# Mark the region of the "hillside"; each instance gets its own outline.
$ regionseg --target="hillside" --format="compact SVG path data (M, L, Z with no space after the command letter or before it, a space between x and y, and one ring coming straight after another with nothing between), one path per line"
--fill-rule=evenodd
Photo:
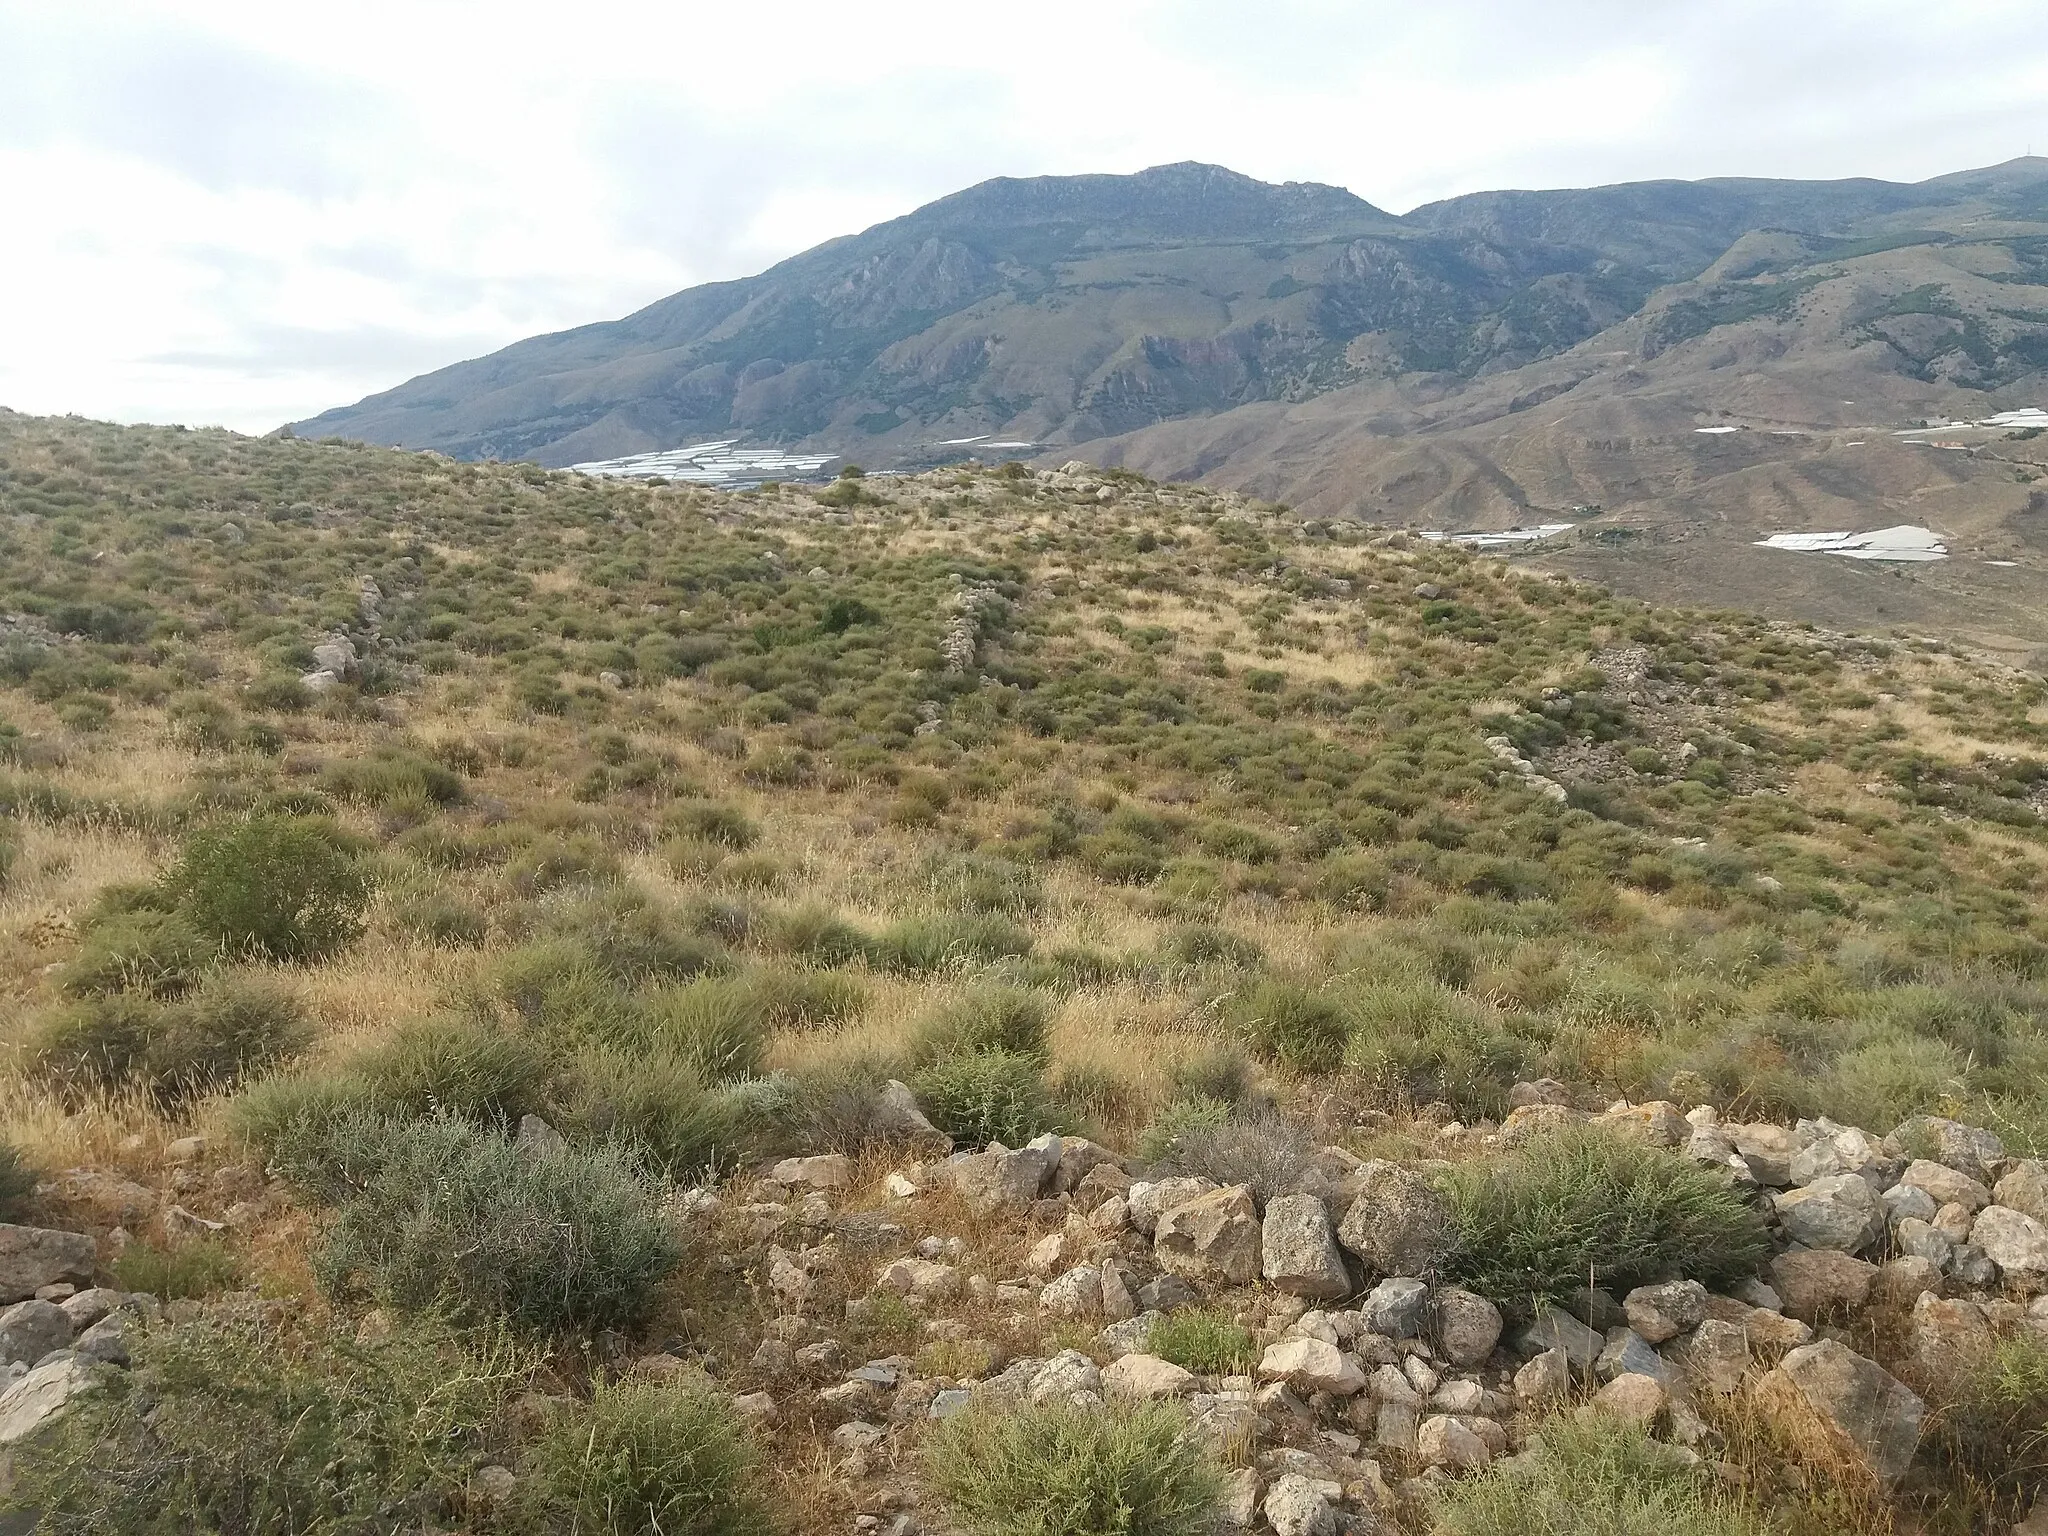
M961 468L732 495L361 446L0 415L0 1125L0 1512L67 1531L1012 1533L1042 1528L1195 1536L1218 1527L1469 1535L1654 1495L1671 1528L1743 1536L2002 1529L2047 1488L2048 1345L2034 1296L2048 1287L2048 688L1961 648L1642 602L1375 524L1108 469Z

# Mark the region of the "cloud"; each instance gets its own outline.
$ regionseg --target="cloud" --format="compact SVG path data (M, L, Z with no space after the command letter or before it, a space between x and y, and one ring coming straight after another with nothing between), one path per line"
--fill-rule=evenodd
M533 333L620 315L691 283L736 276L990 176L1114 170L1197 157L1270 179L1327 180L1393 210L1477 188L1723 174L1919 178L2048 146L2048 10L2032 0L1956 0L1937 11L1901 0L1550 0L1440 0L1429 6L1354 0L1045 0L1023 12L905 0L864 7L770 0L743 7L590 0L568 10L536 0L366 0L320 13L256 0L106 0L87 7L0 0L0 177L16 215L0 250L0 404L263 430Z

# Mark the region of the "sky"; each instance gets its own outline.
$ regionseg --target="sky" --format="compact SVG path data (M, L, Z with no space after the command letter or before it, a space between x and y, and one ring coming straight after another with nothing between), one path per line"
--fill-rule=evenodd
M275 0L0 0L0 182L11 217L0 229L0 405L31 412L267 430L539 332L615 317L694 283L732 278L991 176L1121 171L1194 158L1273 181L1333 182L1393 212L1466 191L1721 175L1918 179L2048 149L2048 7L2039 0L1542 0L1038 0L1025 7L967 7L956 1L660 0L352 0L348 6L279 6Z

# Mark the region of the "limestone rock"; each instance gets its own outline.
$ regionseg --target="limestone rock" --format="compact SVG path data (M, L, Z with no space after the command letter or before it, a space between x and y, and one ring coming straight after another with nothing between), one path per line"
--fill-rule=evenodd
M1899 1254L1924 1259L1939 1269L1946 1269L1952 1262L1955 1244L1947 1235L1927 1221L1912 1216L1898 1221L1893 1231L1893 1244Z
M1831 1314L1851 1311L1863 1305L1877 1274L1877 1267L1832 1249L1813 1249L1782 1254L1770 1265L1772 1283L1783 1298L1785 1313L1809 1325Z
M1992 1192L1983 1182L1940 1163L1920 1158L1910 1163L1901 1177L1900 1184L1924 1190L1938 1207L1949 1204L1960 1204L1974 1214L1992 1203Z
M913 1295L923 1298L936 1298L951 1295L960 1290L961 1278L957 1269L947 1264L917 1258L904 1258L881 1267L877 1277L877 1287L901 1295Z
M1223 1493L1219 1507L1219 1524L1228 1531L1250 1531L1260 1515L1260 1481L1258 1473L1250 1468L1242 1468L1226 1474Z
M768 1176L770 1181L782 1185L828 1191L844 1188L851 1181L851 1162L844 1154L832 1153L816 1156L786 1158L774 1165Z
M1788 1236L1806 1247L1855 1254L1881 1236L1886 1226L1886 1211L1867 1180L1855 1174L1835 1174L1775 1196L1774 1202L1779 1222Z
M1373 1275L1417 1277L1431 1273L1449 1242L1449 1213L1441 1196L1419 1176L1390 1162L1375 1160L1366 1163L1348 1179L1355 1193L1338 1230L1338 1240L1345 1249L1359 1258Z
M1749 1337L1739 1324L1708 1318L1699 1323L1688 1338L1674 1348L1674 1355L1695 1387L1713 1396L1730 1396L1739 1390L1750 1371L1752 1359Z
M1650 1344L1627 1326L1611 1329L1595 1362L1595 1373L1601 1380L1610 1382L1620 1376L1631 1374L1647 1376L1662 1381L1667 1376L1667 1369L1662 1358Z
M1103 1290L1101 1269L1091 1265L1083 1265L1071 1269L1044 1287L1039 1294L1039 1305L1054 1316L1071 1319L1091 1316L1101 1311Z
M1911 1308L1927 1293L1939 1294L1942 1284L1941 1268L1926 1258L1908 1255L1889 1261L1880 1267L1869 1297L1870 1305L1897 1311Z
M1492 1459L1492 1453L1483 1438L1462 1419L1447 1415L1435 1415L1422 1421L1417 1433L1416 1453L1425 1465L1462 1470L1474 1470L1485 1467Z
M1706 1317L1707 1291L1698 1281L1680 1280L1658 1285L1639 1287L1628 1294L1623 1303L1629 1325L1649 1344L1660 1344L1695 1327Z
M1773 1124L1740 1124L1724 1127L1758 1183L1769 1187L1782 1188L1793 1183L1791 1169L1792 1159L1799 1150L1789 1130Z
M1899 1125L1883 1142L1892 1155L1933 1160L1978 1180L1988 1180L2005 1158L2005 1148L1996 1134L1937 1116L1916 1116Z
M1155 1229L1154 1250L1161 1267L1190 1279L1239 1285L1250 1284L1259 1277L1262 1259L1260 1226L1249 1190L1239 1185L1206 1193L1161 1214Z
M1262 1272L1266 1281L1282 1292L1331 1301L1349 1294L1351 1283L1324 1200L1313 1194L1291 1194L1269 1199L1262 1227Z
M876 1098L875 1128L880 1135L909 1139L930 1139L951 1142L925 1117L908 1085L892 1078L884 1084Z
M75 1331L81 1331L90 1327L121 1306L126 1298L122 1292L107 1288L95 1287L77 1292L58 1304L65 1313Z
M1155 1235L1157 1222L1166 1211L1218 1189L1216 1181L1194 1176L1180 1176L1157 1181L1143 1181L1132 1184L1126 1193L1128 1216L1134 1229L1148 1238Z
M30 1298L44 1286L61 1282L90 1284L96 1264L96 1245L90 1236L80 1233L0 1223L0 1305Z
M1541 1405L1561 1399L1569 1393L1571 1384L1571 1365L1565 1350L1553 1348L1536 1355L1515 1372L1514 1383L1516 1399L1525 1406Z
M1058 1193L1073 1193L1097 1168L1105 1168L1122 1176L1121 1161L1113 1151L1084 1137L1068 1136L1061 1139L1061 1153L1054 1180L1054 1190ZM1129 1176L1123 1175L1126 1188Z
M1882 1192L1880 1198L1886 1209L1889 1220L1895 1224L1911 1219L1925 1223L1933 1220L1940 1205L1925 1189L1901 1182Z
M1468 1367L1476 1365L1488 1358L1498 1343L1503 1329L1502 1314L1491 1302L1471 1292L1447 1286L1438 1290L1433 1297L1437 1337L1441 1356L1455 1366Z
M1186 1369L1153 1355L1133 1353L1124 1356L1101 1370L1100 1377L1103 1389L1108 1395L1143 1399L1180 1396L1192 1391L1197 1379Z
M74 1356L65 1356L30 1370L0 1394L0 1447L16 1444L61 1414L73 1399L92 1389L92 1381L89 1363Z
M1362 1390L1367 1384L1367 1377L1356 1359L1331 1344L1316 1339L1288 1339L1267 1347L1261 1357L1257 1374L1264 1380L1282 1380L1306 1392L1326 1391L1335 1396L1350 1396Z
M14 1304L0 1312L0 1367L18 1363L33 1365L46 1355L71 1343L73 1334L71 1321L59 1305L48 1301L31 1299Z
M1311 1479L1298 1473L1287 1473L1275 1480L1260 1507L1275 1536L1337 1536L1339 1525L1336 1512L1322 1492Z
M2048 1162L2030 1159L2022 1162L1998 1181L1994 1190L1995 1203L2020 1212L2048 1225Z
M1971 1229L1970 1242L1996 1264L2009 1284L2036 1291L2048 1285L2048 1225L2010 1207L1991 1205L1979 1212Z
M1982 1308L1972 1301L1943 1299L1937 1294L1927 1293L1919 1296L1913 1305L1909 1348L1920 1370L1936 1379L1971 1369L1979 1363L1995 1342L1994 1334Z
M1069 1401L1100 1393L1103 1384L1098 1369L1087 1357L1074 1350L1064 1350L1043 1364L1031 1381L1029 1396L1033 1403L1041 1404L1058 1400Z
M1693 1129L1678 1106L1667 1101L1655 1101L1611 1110L1597 1117L1601 1123L1638 1134L1656 1145L1669 1148L1685 1145L1690 1138Z
M1573 1101L1569 1087L1556 1079L1545 1078L1537 1080L1516 1082L1510 1089L1507 1102L1511 1110L1530 1105L1553 1105L1570 1107Z
M1592 1410L1644 1428L1651 1426L1663 1412L1670 1397L1661 1381L1649 1376L1633 1373L1623 1373L1614 1377L1594 1396L1589 1405Z
M1823 1444L1851 1450L1886 1486L1904 1474L1918 1447L1925 1411L1924 1401L1879 1366L1832 1339L1823 1339L1791 1351L1760 1383L1759 1394L1797 1428Z
M129 1364L129 1316L122 1313L114 1313L102 1319L81 1333L71 1345L79 1356L89 1361L124 1367Z
M156 1192L121 1175L102 1170L75 1168L58 1173L53 1181L60 1196L68 1203L87 1207L100 1221L133 1227L147 1221L157 1210L159 1202Z
M1577 1371L1590 1371L1604 1346L1603 1338L1567 1312L1546 1303L1537 1308L1532 1322L1519 1333L1516 1340L1518 1351L1526 1355L1536 1355L1553 1349L1562 1350L1570 1366Z
M1027 1206L1040 1197L1056 1174L1060 1145L1058 1136L1038 1138L1024 1148L1013 1150L994 1142L981 1152L957 1154L943 1165L944 1172L965 1199L983 1209Z
M1419 1280L1402 1276L1381 1281L1360 1302L1357 1309L1362 1325L1367 1331L1397 1340L1418 1336L1422 1328L1429 1289Z

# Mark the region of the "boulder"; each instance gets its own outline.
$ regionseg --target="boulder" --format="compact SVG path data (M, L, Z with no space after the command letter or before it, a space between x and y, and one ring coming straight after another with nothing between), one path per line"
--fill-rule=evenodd
M1652 1426L1665 1409L1669 1396L1662 1382L1650 1376L1633 1373L1622 1373L1612 1378L1590 1401L1591 1410L1646 1429Z
M1510 1089L1507 1102L1511 1110L1530 1105L1554 1105L1570 1107L1573 1101L1570 1089L1563 1083L1551 1077L1536 1080L1516 1082Z
M49 1301L29 1299L0 1310L0 1367L16 1364L34 1365L46 1355L71 1343L73 1335L71 1321L59 1305Z
M1929 1259L1915 1256L1905 1256L1887 1262L1880 1267L1868 1300L1869 1305L1895 1311L1910 1309L1927 1293L1939 1294L1942 1284L1941 1268Z
M1448 1287L1437 1290L1433 1298L1439 1354L1453 1365L1461 1367L1475 1366L1489 1357L1499 1341L1503 1328L1502 1314L1491 1302L1469 1291Z
M75 1330L85 1330L122 1306L127 1297L121 1291L105 1288L95 1287L77 1292L59 1304Z
M92 1389L91 1366L81 1358L67 1355L30 1370L0 1394L0 1447L16 1444L61 1414L73 1399Z
M1039 1303L1044 1310L1056 1317L1075 1319L1092 1316L1101 1312L1103 1303L1103 1273L1097 1266L1083 1265L1072 1268L1045 1286L1039 1294Z
M97 1261L96 1245L91 1237L82 1233L0 1223L0 1305L30 1298L42 1287L61 1282L90 1284Z
M1461 1418L1440 1414L1424 1419L1417 1430L1416 1453L1424 1465L1459 1470L1474 1470L1485 1467L1492 1459L1492 1453L1484 1439Z
M1919 1158L1908 1164L1899 1184L1924 1191L1937 1207L1958 1203L1974 1214L1992 1203L1992 1192L1983 1182L1940 1163Z
M1933 1221L1940 1205L1925 1189L1901 1182L1881 1192L1880 1199L1886 1208L1888 1218L1894 1225L1905 1220L1917 1220L1924 1223Z
M1997 1182L1994 1191L1994 1203L2020 1212L2048 1225L2048 1162L2030 1159L2021 1162Z
M1193 1390L1197 1380L1191 1372L1159 1357L1147 1354L1134 1353L1123 1356L1101 1370L1100 1377L1103 1390L1109 1395L1143 1399L1181 1396Z
M1219 1506L1219 1524L1224 1531L1249 1531L1255 1525L1261 1512L1260 1501L1261 1482L1257 1471L1249 1467L1225 1474L1223 1494Z
M1371 1275L1417 1277L1431 1273L1448 1247L1450 1228L1448 1209L1442 1197L1421 1177L1388 1161L1374 1160L1364 1164L1348 1180L1355 1193L1336 1234L1342 1247L1359 1258Z
M1916 1116L1900 1124L1884 1141L1885 1150L1896 1156L1933 1160L1980 1181L1990 1180L2006 1157L2004 1146L1996 1134L1937 1116Z
M1350 1293L1351 1282L1324 1200L1313 1194L1291 1194L1269 1200L1261 1229L1262 1276L1275 1288L1286 1293L1324 1300L1338 1299Z
M851 1162L844 1154L832 1153L815 1156L786 1158L774 1165L767 1177L772 1183L825 1191L843 1189L851 1181Z
M1276 1536L1336 1536L1340 1528L1337 1513L1313 1480L1299 1473L1287 1473L1276 1479L1261 1505L1266 1521Z
M75 1168L58 1173L53 1181L61 1198L69 1204L86 1207L101 1222L133 1227L147 1221L158 1209L159 1199L155 1191L118 1174L102 1170Z
M1697 1326L1706 1316L1708 1292L1698 1281L1681 1280L1636 1288L1628 1294L1623 1304L1630 1327L1649 1344L1660 1344Z
M1128 1213L1132 1227L1147 1238L1154 1236L1157 1222L1166 1211L1219 1188L1214 1180L1193 1176L1180 1176L1157 1181L1133 1183L1126 1193Z
M1266 1347L1259 1362L1258 1373L1263 1380L1281 1380L1305 1392L1327 1391L1335 1396L1353 1396L1366 1386L1367 1378L1356 1358L1341 1351L1335 1346L1316 1339L1288 1339Z
M1785 1313L1809 1325L1827 1316L1851 1311L1863 1305L1876 1278L1877 1267L1832 1249L1795 1250L1778 1256L1769 1267L1773 1285L1783 1299Z
M1523 1365L1514 1375L1515 1398L1524 1406L1541 1405L1564 1398L1571 1389L1571 1365L1565 1351L1559 1348L1540 1353Z
M1893 1183L1898 1164L1862 1131L1824 1119L1816 1121L1801 1121L1795 1132L1795 1142L1804 1136L1812 1138L1792 1157L1789 1172L1794 1185L1806 1185L1834 1175L1854 1173L1872 1185L1873 1191Z
M1620 1376L1631 1374L1647 1376L1662 1381L1667 1377L1667 1368L1662 1358L1650 1344L1630 1328L1624 1326L1611 1329L1595 1362L1595 1373L1601 1380L1610 1382Z
M1998 1267L2009 1284L2035 1292L2048 1286L2048 1225L2012 1208L1991 1204L1977 1214L1970 1233L1970 1242Z
M1152 1329L1165 1314L1148 1310L1129 1318L1109 1323L1098 1335L1098 1340L1113 1359L1144 1352L1148 1346Z
M1157 1276L1143 1285L1137 1294L1136 1300L1143 1309L1162 1313L1192 1305L1200 1300L1200 1294L1181 1277L1170 1273Z
M1886 1222L1886 1211L1868 1182L1857 1174L1835 1174L1774 1196L1774 1203L1779 1222L1788 1237L1808 1247L1852 1254L1864 1249L1884 1233Z
M1381 1281L1358 1304L1357 1312L1366 1331L1397 1340L1417 1337L1422 1330L1429 1289L1419 1280L1401 1276Z
M1566 1312L1547 1303L1537 1306L1533 1320L1516 1337L1516 1349L1524 1356L1535 1356L1551 1350L1561 1350L1572 1368L1580 1372L1590 1371L1604 1346L1603 1337Z
M1793 1431L1820 1449L1848 1450L1888 1487L1905 1473L1918 1447L1926 1410L1924 1401L1879 1366L1832 1339L1822 1339L1793 1350L1760 1382L1759 1395Z
M1673 1347L1672 1354L1696 1388L1713 1396L1730 1396L1739 1390L1750 1371L1752 1358L1749 1338L1743 1327L1735 1323L1709 1318L1699 1323L1687 1338Z
M1189 1279L1236 1285L1250 1284L1260 1277L1262 1258L1260 1225L1249 1189L1240 1185L1203 1194L1160 1215L1155 1231L1154 1252L1161 1267Z

